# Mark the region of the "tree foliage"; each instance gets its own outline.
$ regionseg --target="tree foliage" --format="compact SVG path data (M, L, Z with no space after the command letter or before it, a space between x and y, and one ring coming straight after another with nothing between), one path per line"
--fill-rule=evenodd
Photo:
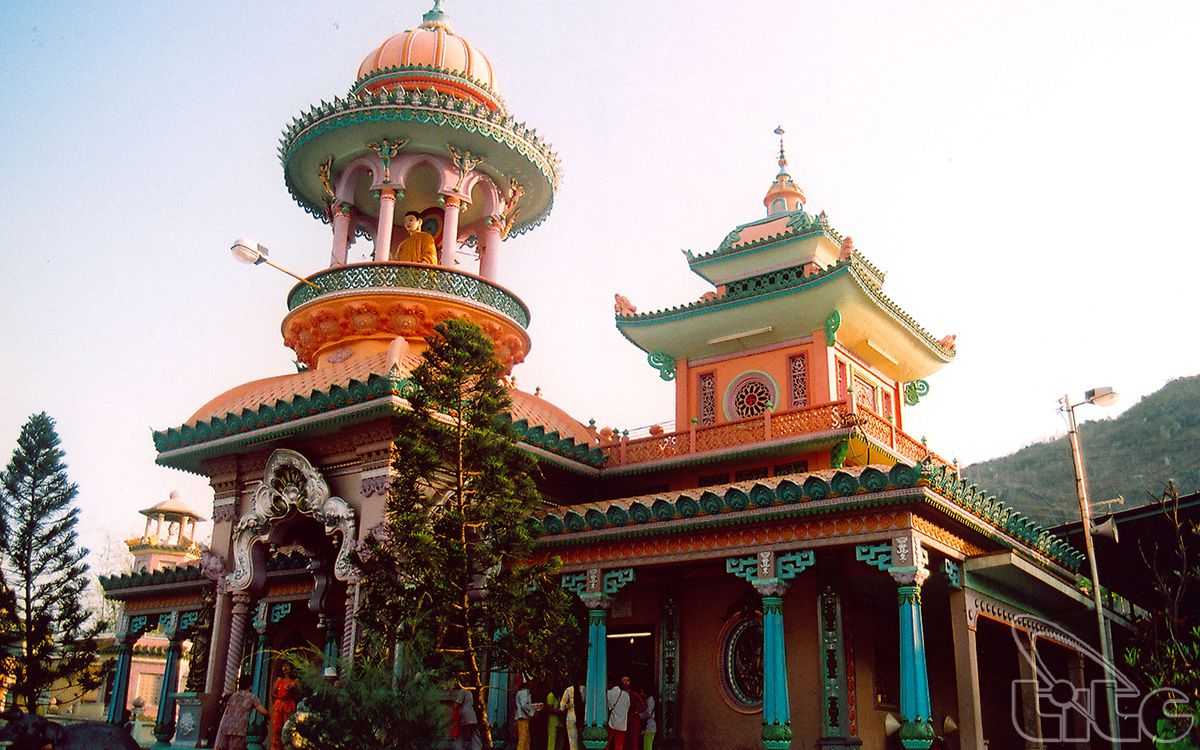
M380 651L367 651L355 662L353 670L331 683L325 679L320 654L291 653L288 660L297 669L302 695L296 713L284 732L292 747L317 750L430 750L440 744L444 731L445 710L441 702L443 692L434 674L420 671L410 672L405 680L394 680L393 666Z
M408 640L431 648L444 673L472 694L485 743L492 744L487 711L487 669L498 668L556 677L567 674L567 660L580 653L575 645L581 634L569 596L559 585L556 560L538 560L534 555L535 532L530 517L543 503L533 477L537 465L519 448L507 417L511 402L489 339L473 324L452 320L438 325L422 362L411 375L407 397L411 408L399 416L393 466L394 474L382 526L375 531L361 562L365 601L360 611L364 627L387 638Z
M1139 551L1158 603L1147 616L1139 620L1133 645L1128 648L1124 656L1131 673L1148 692L1169 687L1186 697L1188 707L1174 706L1158 720L1158 737L1175 737L1188 728L1186 720L1170 718L1189 714L1192 718L1188 739L1162 746L1184 749L1200 747L1200 525L1187 519L1180 509L1180 495L1173 482L1169 482L1166 491L1154 501L1160 514L1158 521L1165 544L1154 541L1142 544Z
M69 701L98 686L102 675L93 667L97 649L96 638L107 624L91 620L91 614L82 604L88 582L87 550L78 545L78 508L73 504L79 489L69 480L54 422L45 412L31 416L22 429L10 461L0 476L0 550L3 554L3 569L11 610L5 617L7 627L16 633L17 645L9 660L15 699L31 713L52 688Z

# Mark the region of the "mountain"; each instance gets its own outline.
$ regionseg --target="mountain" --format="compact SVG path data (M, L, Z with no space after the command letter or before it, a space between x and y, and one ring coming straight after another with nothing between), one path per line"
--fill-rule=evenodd
M1174 479L1182 495L1200 491L1200 375L1175 379L1156 392L1147 396L1117 418L1087 422L1080 428L1090 496L1093 502L1123 496L1126 508L1146 503L1152 496L1160 496L1167 480ZM1069 447L1066 437L1031 445L1009 455L962 468L964 477L1042 524L1050 524L1079 519ZM1108 505L1108 510L1120 510L1121 506Z

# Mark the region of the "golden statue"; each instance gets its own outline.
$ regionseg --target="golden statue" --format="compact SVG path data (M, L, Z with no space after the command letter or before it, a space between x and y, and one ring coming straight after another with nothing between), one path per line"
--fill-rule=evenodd
M405 212L403 225L409 236L390 252L390 260L396 261L420 263L432 265L437 265L437 254L435 241L432 235L422 230L422 220L420 214L414 211Z

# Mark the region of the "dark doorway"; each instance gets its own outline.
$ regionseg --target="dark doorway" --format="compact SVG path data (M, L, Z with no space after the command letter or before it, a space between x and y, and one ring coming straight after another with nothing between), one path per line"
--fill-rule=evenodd
M634 688L644 691L657 689L654 683L655 671L655 645L654 628L650 626L625 626L608 633L608 678L610 685L616 683L623 676L628 675L631 679Z

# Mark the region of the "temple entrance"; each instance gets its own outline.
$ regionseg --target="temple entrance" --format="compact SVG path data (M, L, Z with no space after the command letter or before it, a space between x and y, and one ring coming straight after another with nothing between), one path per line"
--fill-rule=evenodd
M607 634L608 676L610 684L616 684L622 676L630 676L634 689L657 691L657 687L654 683L656 671L655 627L651 626L634 625L617 629Z

